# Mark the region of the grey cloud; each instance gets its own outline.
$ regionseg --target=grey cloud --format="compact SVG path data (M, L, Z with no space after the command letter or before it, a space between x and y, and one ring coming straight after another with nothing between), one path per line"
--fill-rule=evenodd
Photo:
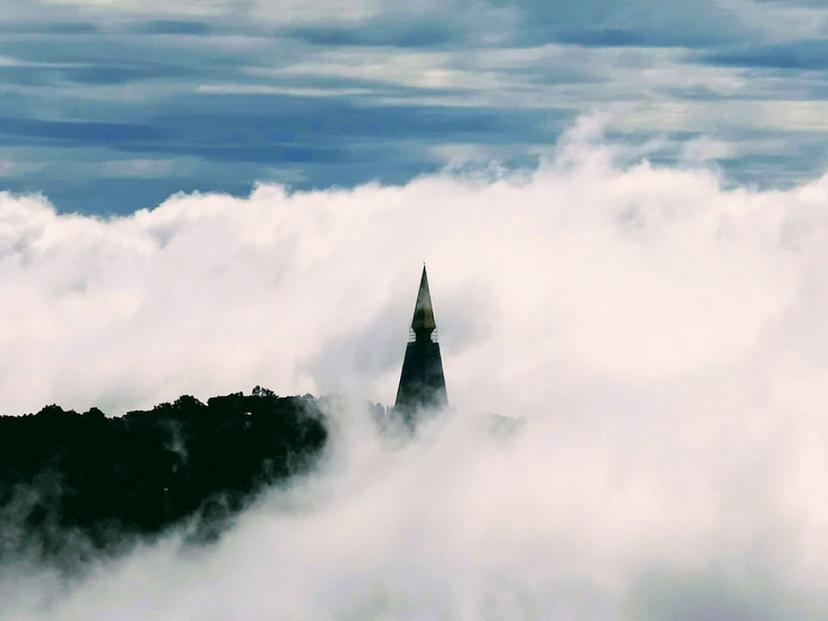
M154 21L140 22L132 25L130 29L134 32L140 34L171 35L205 35L210 33L214 30L208 22L177 20L152 20Z
M804 7L820 9L825 9L825 4L820 0L756 0L757 3L761 4L784 7Z
M108 144L115 144L119 142L149 140L156 140L161 138L165 135L159 128L144 125L117 123L49 121L35 119L15 118L0 118L0 133L9 138L17 137L40 140L74 141L78 143L91 143L104 141Z
M736 130L737 121L724 121L715 104L727 99L746 101L822 100L826 86L820 76L823 41L797 37L798 10L775 3L722 7L705 0L670 7L652 2L518 3L457 0L447 4L419 3L405 11L381 2L347 20L335 19L325 7L310 12L289 3L283 8L298 20L272 20L249 3L215 2L207 6L213 13L200 15L188 2L169 2L150 16L136 3L116 3L105 10L93 3L9 5L0 55L0 115L6 119L7 158L22 158L4 169L22 171L28 147L49 148L48 160L122 157L161 160L184 156L198 160L184 187L243 192L258 180L279 176L301 180L301 187L348 185L374 179L401 183L447 163L436 155L458 144L479 145L507 166L532 166L540 147L551 143L564 125L582 112L622 105L657 110L629 140L649 140L657 130L673 138L689 126L675 110L693 110L693 132L713 134ZM791 115L789 132L772 134L787 145L789 155L775 158L763 151L726 158L721 169L731 180L786 186L818 173L819 164L796 155L822 136ZM15 175L7 190L45 190L64 209L82 209L83 195L114 190L112 178L67 179L55 165ZM145 178L139 193L134 180L123 186L134 206L151 204L173 189L165 180ZM84 137L81 122L152 128L143 138L112 129L112 139L90 126ZM751 145L772 137L769 129L753 122ZM217 161L234 168L232 175L215 171Z
M385 23L365 24L354 27L333 26L305 27L288 29L285 34L317 45L330 46L381 46L423 48L445 45L462 41L463 35L454 24L434 23L425 23L417 24L391 24Z
M774 68L794 70L823 70L828 68L828 39L812 39L810 40L800 40L770 45L745 46L728 49L723 49L708 53L702 57L703 61L713 64L763 68Z
M190 72L183 67L142 65L132 66L98 64L87 66L73 66L65 67L44 65L38 66L24 66L0 67L0 78L8 84L16 84L32 86L46 86L59 87L63 84L70 83L97 85L114 85L146 80L178 78L187 76Z
M13 33L18 35L25 34L66 35L80 35L97 33L100 29L98 25L92 22L78 21L52 22L46 21L10 21L0 25L0 32Z
M669 5L653 0L638 0L634 2L620 3L603 0L588 0L580 3L546 2L533 2L519 5L525 20L521 23L521 38L532 41L559 41L594 46L624 46L703 47L732 40L735 38L759 34L741 20L739 13L708 0L701 0Z

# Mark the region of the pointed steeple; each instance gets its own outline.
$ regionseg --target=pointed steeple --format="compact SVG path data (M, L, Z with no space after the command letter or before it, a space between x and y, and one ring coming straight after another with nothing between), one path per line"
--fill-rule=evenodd
M431 334L436 327L425 265L424 264L418 294L413 315L411 326L418 340L430 340Z
M424 265L411 325L415 338L407 344L395 405L395 410L401 413L410 426L415 424L418 410L425 409L435 409L443 407L448 404L439 343L433 340L432 335L436 327L426 270Z

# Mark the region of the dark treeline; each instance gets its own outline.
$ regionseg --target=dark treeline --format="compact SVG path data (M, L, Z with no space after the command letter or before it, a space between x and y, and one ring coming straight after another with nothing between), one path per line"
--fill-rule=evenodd
M328 435L318 401L311 397L280 397L258 386L250 396L239 393L209 399L205 404L188 395L145 411L133 411L119 417L107 417L96 408L82 414L51 405L34 414L22 416L0 416L0 560L27 553L72 563L87 555L113 550L191 518L192 537L199 540L215 536L263 487L309 469L320 456Z

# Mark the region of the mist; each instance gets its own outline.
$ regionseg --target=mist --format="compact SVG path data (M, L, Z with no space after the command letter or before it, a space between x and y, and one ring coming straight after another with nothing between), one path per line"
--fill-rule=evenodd
M282 394L342 392L349 400L327 413L332 430L326 457L316 470L264 495L216 544L186 547L179 530L116 559L98 560L82 577L66 578L32 563L6 565L0 578L0 618L17 619L615 619L670 620L825 619L828 460L825 404L828 288L828 176L782 192L724 186L715 169L695 161L662 168L604 137L598 120L587 116L550 148L538 170L507 172L494 165L469 172L446 171L398 186L370 185L308 193L261 184L246 199L221 195L175 195L153 210L108 220L57 214L45 197L0 195L0 293L12 303L0 309L0 402L6 414L29 412L50 401L80 409L96 405L116 413L188 393L201 397L262 383ZM427 260L451 406L406 441L380 434L359 398L389 403L396 387L421 262Z

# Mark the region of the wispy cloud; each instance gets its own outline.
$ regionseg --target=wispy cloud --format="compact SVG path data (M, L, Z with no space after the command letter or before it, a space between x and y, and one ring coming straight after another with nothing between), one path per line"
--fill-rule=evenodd
M786 2L718 2L696 0L674 7L642 0L615 5L590 1L573 5L455 0L448 3L418 2L404 8L381 0L317 3L212 1L133 2L129 0L55 0L48 2L8 3L0 61L0 130L14 156L25 162L32 146L19 139L23 127L56 127L55 133L38 136L36 145L48 161L90 160L195 158L196 164L184 188L244 192L279 168L279 176L300 179L302 189L357 184L373 179L397 183L440 168L440 145L482 144L504 162L526 162L542 143L551 144L565 125L587 110L623 108L631 112L612 116L631 142L694 140L700 135L731 144L739 156L721 159L722 172L732 180L782 188L819 175L827 161L810 147L824 136L821 103L828 89L821 63L828 12L815 4ZM84 198L112 188L94 174L82 180L61 175L59 166L43 166L14 177L4 188L14 191L45 190L61 210L95 211L101 206ZM130 186L120 207L126 212L159 201L171 188L165 179L146 177L141 185ZM153 128L146 137L127 138L119 131L109 143L79 133L84 123ZM231 174L216 174L215 161L238 160ZM761 145L786 144L786 158ZM392 125L397 146L382 142ZM434 117L436 131L427 131L421 120ZM251 127L251 117L266 123ZM152 139L155 131L171 138ZM487 116L485 128L476 119Z

